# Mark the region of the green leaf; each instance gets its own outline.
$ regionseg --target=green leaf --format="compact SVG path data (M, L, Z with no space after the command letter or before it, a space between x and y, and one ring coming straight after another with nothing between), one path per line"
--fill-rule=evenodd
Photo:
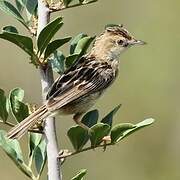
M70 54L74 54L74 51L80 39L84 38L82 37L87 37L87 35L83 33L81 33L79 34L73 38L72 42L71 40L70 49Z
M21 149L18 141L16 140L9 140L6 136L6 132L4 130L0 130L0 145L12 159L21 163L23 162L23 158Z
M65 57L62 53L61 51L55 51L53 54L52 58L51 56L49 60L50 60L53 70L58 73L61 74L65 71L65 66L64 68L65 64Z
M0 9L6 13L12 16L18 20L20 22L27 28L27 25L25 21L17 9L9 2L4 0L0 0Z
M12 43L16 44L16 45L22 49L28 54L31 56L35 56L35 55L33 51L33 44L32 39L26 36L18 35L20 34L5 31L4 32L0 34L0 38L4 39L11 42Z
M36 10L38 4L38 0L25 0L27 1L26 4L26 12L28 20L30 20L33 14L34 15L35 14L35 10Z
M86 126L90 128L97 123L99 115L98 110L93 110L91 111L90 111L84 115L81 121L82 123L86 125Z
M68 131L67 134L75 150L78 151L82 149L83 147L87 142L89 138L88 135L88 131L83 128L79 126L75 126L71 127Z
M36 148L34 156L35 158L35 164L38 175L39 178L42 173L44 166L46 162L46 156L47 158L46 151L46 141L44 138Z
M75 54L80 54L81 57L84 53L85 54L86 51L92 42L95 38L96 37L91 37L87 36L89 37L84 37L81 39L79 41L74 51Z
M79 54L73 54L66 57L66 59L65 64L67 69L71 67L76 61L77 59L78 61Z
M23 158L21 149L18 141L16 140L9 140L6 136L6 132L2 130L0 130L0 145L5 152L13 161L20 170L29 177L31 178L33 175L32 176L32 172L25 164Z
M91 127L91 132L90 139L92 148L93 147L95 147L101 143L104 136L108 135L110 128L111 127L107 124L99 123Z
M23 103L22 101L24 97L24 90L23 90L20 88L17 88L13 89L10 93L10 98L9 96L10 101L10 105L12 113L15 118L17 122L21 122L23 120L29 115L28 106Z
M63 2L66 8L73 0L63 0Z
M44 59L48 58L53 52L66 43L72 38L70 37L66 37L68 38L59 39L55 40L48 44L48 45L45 51L45 55Z
M20 34L4 31L2 31L4 32L0 34L0 38L4 39L15 44L22 49L28 54L31 56L31 63L35 65L36 67L37 65L37 56L34 54L33 49L33 44L32 39L26 36L18 35Z
M8 117L9 111L9 105L8 100L5 95L5 93L1 88L0 91L0 117L2 118L3 122L7 122L6 121Z
M18 10L20 14L21 14L25 6L26 2L26 0L15 0L15 3Z
M71 179L72 180L83 180L83 177L86 175L87 171L86 169L82 169L77 173L78 174Z
M62 21L62 17L59 17L57 18L53 21L48 24L47 25L40 33L37 41L38 51L39 53L40 51L40 55L41 55L49 43L52 38L56 33L62 26L63 25Z
M79 0L79 1L82 5L84 1L87 1L85 0Z
M130 123L121 123L123 124L118 124L113 127L111 131L111 143L113 144L119 141L119 139L124 135L124 131L125 132L128 130L134 129L136 126Z
M23 9L23 7L19 0L15 0L15 3L18 11L21 15L21 13Z
M132 129L130 129L124 132L122 138L118 140L121 140L131 134L138 130L140 130L140 129L150 125L153 124L153 123L155 120L151 118L147 119L146 119L143 121L134 125L136 127Z
M5 32L14 33L18 34L18 33L17 29L13 26L6 26L4 27L3 28L4 33Z
M121 106L122 105L119 105L116 107L109 113L101 120L102 123L107 124L111 127L113 122L113 117L119 109Z
M39 144L42 138L42 135L37 133L29 133L29 157L33 156L34 152L36 148Z
M46 142L44 138L43 138L41 134L34 133L30 133L29 136L29 166L31 166L33 158L34 158L35 162L36 169L38 174L38 178L37 178L38 180L40 176L44 167L46 160Z
M147 119L141 122L134 125L129 123L120 124L115 126L115 127L112 128L111 133L111 143L116 143L118 142L129 135L140 129L150 125L154 122L154 119L150 118L148 119Z

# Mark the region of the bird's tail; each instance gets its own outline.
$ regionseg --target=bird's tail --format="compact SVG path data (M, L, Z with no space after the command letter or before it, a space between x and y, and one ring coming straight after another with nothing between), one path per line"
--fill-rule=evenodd
M21 122L14 127L8 132L7 137L11 139L18 139L25 134L28 130L30 128L36 124L39 120L43 120L45 118L49 116L49 114L48 110L44 104L43 106L42 106L29 116L26 118Z

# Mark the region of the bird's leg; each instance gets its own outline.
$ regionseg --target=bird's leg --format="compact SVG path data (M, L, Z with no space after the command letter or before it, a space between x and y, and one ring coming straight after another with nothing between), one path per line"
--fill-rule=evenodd
M81 118L83 114L81 113L76 113L73 117L73 119L77 125L78 125L89 132L90 130L90 128L81 122Z
M102 140L103 145L103 149L105 152L107 145L107 144L111 142L111 138L108 134L108 136L104 136Z

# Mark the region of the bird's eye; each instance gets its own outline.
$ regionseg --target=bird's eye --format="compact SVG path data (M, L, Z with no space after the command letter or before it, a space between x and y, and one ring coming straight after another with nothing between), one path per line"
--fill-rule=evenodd
M122 40L118 40L118 44L121 45L122 45L124 41Z

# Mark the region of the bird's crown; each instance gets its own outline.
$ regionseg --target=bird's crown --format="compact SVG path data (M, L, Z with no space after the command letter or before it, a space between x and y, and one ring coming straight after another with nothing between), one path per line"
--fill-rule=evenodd
M129 40L130 40L134 37L123 27L123 24L118 25L114 24L109 24L105 26L105 32L108 32L113 34L114 35L120 35Z

